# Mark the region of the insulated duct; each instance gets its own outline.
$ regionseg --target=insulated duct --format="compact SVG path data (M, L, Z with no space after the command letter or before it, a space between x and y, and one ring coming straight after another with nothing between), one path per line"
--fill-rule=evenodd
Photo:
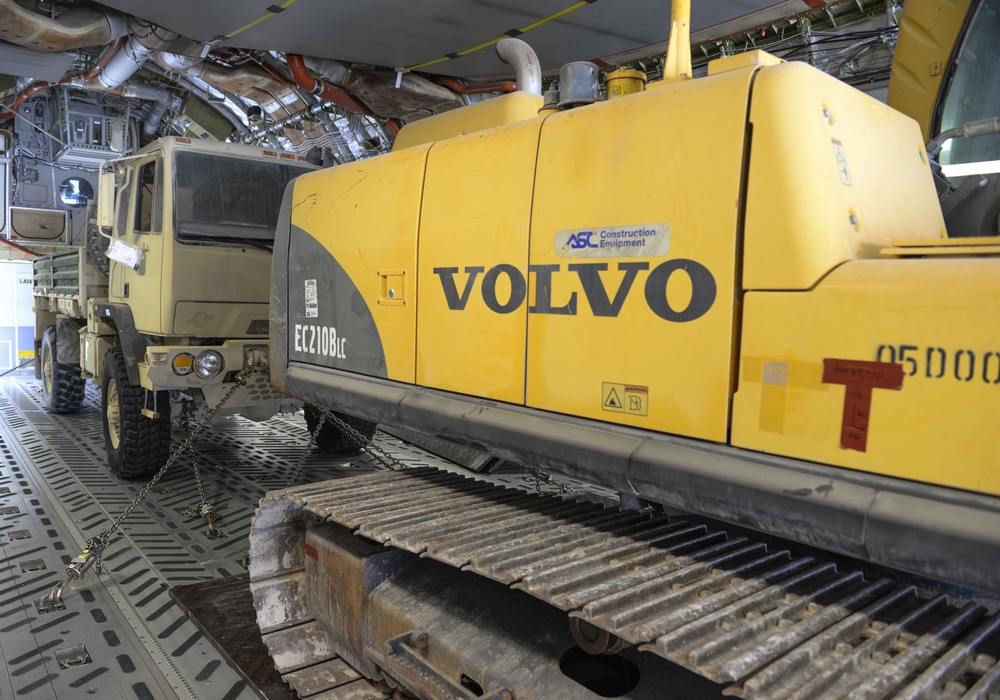
M153 57L154 62L158 65L165 71L169 73L175 73L189 70L200 62L202 58L195 56L191 56L163 51L157 51Z
M281 109L287 114L295 113L306 105L292 89L259 67L253 66L243 66L235 68L226 68L213 63L203 62L188 69L184 74L201 80L222 90L254 102L271 115Z
M305 65L332 83L356 96L376 114L385 118L411 119L447 111L464 105L464 100L451 90L412 73L398 74L394 71L380 70L356 70L333 60L304 57Z
M179 110L181 103L180 98L168 94L166 97L156 101L146 118L143 127L143 134L150 137L155 136L166 113L169 109Z
M145 33L141 35L134 33L130 34L123 49L114 55L97 78L103 86L109 89L114 88L128 80L156 50L165 47L180 37L174 33L168 33L167 38L160 38L157 32L157 27L150 25L144 27Z
M22 8L12 0L0 0L0 39L37 51L58 52L107 44L125 34L127 29L124 15L109 9L99 9L94 6L82 6L70 10L53 19Z
M315 78L306 66L303 56L296 54L286 54L286 61L290 71L297 84L304 90L333 103L363 114L372 115L372 110L351 95L340 89Z

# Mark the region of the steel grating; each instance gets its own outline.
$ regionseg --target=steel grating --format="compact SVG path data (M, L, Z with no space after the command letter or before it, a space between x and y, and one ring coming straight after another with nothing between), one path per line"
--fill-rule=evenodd
M473 572L528 593L625 640L728 687L727 694L748 698L879 698L886 697L997 698L1000 694L1000 618L978 603L955 604L943 596L930 597L896 581L839 569L836 565L699 524L646 512L626 511L546 494L528 494L430 467L312 484L269 493L256 516L266 536L270 523L292 523L296 510L349 527L356 534ZM263 571L254 594L266 596L271 582ZM276 588L288 571L274 571Z
M33 604L63 578L66 564L81 551L86 539L103 531L136 495L143 484L119 480L105 468L99 392L89 385L82 410L74 415L54 415L44 411L39 384L29 376L9 376L0 381L0 656L3 660L0 697L53 700L92 696L102 698L240 700L256 697L167 593L169 587L246 573L242 561L248 549L247 536L257 503L266 491L285 486L298 469L307 438L302 417L288 416L257 424L238 417L220 418L197 439L195 455L224 537L211 540L201 519L185 513L200 501L190 455L181 458L125 523L104 554L105 572L99 576L92 571L64 592L65 610L40 614ZM295 484L372 470L377 466L363 456L346 461L313 451L306 454ZM436 464L434 456L380 435L382 446L406 465Z

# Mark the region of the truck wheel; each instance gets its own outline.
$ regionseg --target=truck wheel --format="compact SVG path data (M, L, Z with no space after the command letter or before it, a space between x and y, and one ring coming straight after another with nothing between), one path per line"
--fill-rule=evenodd
M57 362L57 335L55 326L50 326L44 330L41 347L42 379L44 405L50 412L60 414L73 413L79 410L84 398L86 380L82 377L79 365L67 365Z
M160 415L158 419L147 418L141 414L146 394L145 389L129 382L122 348L113 348L106 355L103 368L102 400L104 435L108 464L113 474L126 479L135 479L151 476L159 470L170 456L170 414L169 391L157 392L156 407Z
M316 438L317 447L322 451L337 454L346 454L360 451L362 447L353 439L344 434L332 421L326 420ZM343 413L333 412L336 416L358 432L364 439L364 445L368 444L375 434L377 427L375 423ZM322 412L311 406L306 406L304 411L306 422L310 435L314 433Z

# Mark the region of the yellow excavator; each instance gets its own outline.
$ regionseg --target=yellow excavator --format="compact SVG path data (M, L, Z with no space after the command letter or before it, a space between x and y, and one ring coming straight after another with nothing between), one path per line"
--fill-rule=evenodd
M313 405L312 428L365 438L375 423L461 445L538 470L589 482L621 494L619 505L523 492L456 472L428 469L393 470L269 493L251 531L251 585L262 633L280 671L302 694L340 658L378 683L423 698L667 697L721 692L747 698L892 697L994 697L1000 687L1000 617L1000 435L993 421L1000 405L1000 243L997 228L1000 146L1000 1L944 3L906 0L887 106L812 67L753 51L712 61L704 77L691 77L687 0L673 0L671 39L662 81L607 84L601 101L595 67L572 63L561 71L558 96L542 95L537 60L523 41L503 40L496 52L517 71L519 91L406 125L390 154L298 177L286 190L274 250L271 307L271 376L277 387Z

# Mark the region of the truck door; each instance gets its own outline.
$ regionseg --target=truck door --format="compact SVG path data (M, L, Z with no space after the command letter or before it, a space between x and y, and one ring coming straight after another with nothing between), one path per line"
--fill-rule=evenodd
M138 330L158 335L161 327L159 293L163 252L162 234L163 226L163 184L162 159L157 155L133 162L128 169L125 182L118 193L114 237L143 250L141 258L135 270L117 262L110 266L110 301L129 304Z

